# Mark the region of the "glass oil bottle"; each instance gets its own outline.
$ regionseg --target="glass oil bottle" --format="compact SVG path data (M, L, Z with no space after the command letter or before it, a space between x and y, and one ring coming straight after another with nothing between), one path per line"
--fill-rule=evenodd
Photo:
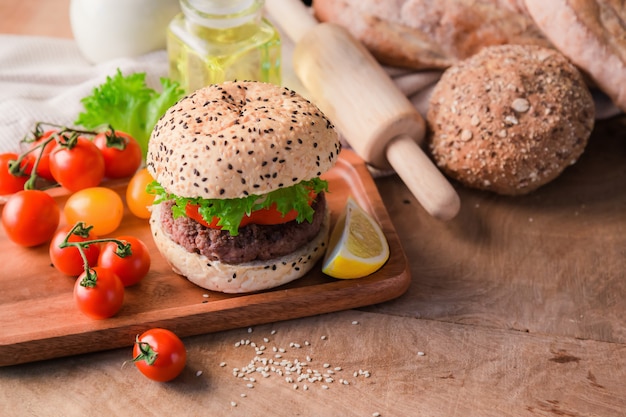
M281 85L281 46L279 33L273 25L261 15L265 0L180 0L182 12L173 19L168 28L167 38L170 78L180 83L181 87L190 92L210 84L231 80L251 80L268 82Z

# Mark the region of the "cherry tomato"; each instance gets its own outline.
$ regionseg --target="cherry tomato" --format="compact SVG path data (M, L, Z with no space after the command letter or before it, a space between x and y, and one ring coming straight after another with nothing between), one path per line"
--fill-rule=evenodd
M105 169L105 163L101 151L88 139L84 137L78 137L74 146L70 148L59 144L56 145L54 150L50 153L50 170L55 180L62 186L71 191L78 191L86 188L98 186L104 177Z
M146 219L150 217L151 213L149 209L153 204L155 197L153 194L149 194L146 190L147 185L153 181L153 178L146 168L142 168L130 179L126 192L126 202L129 209L134 215L140 218Z
M104 319L114 316L122 308L124 297L124 286L118 276L112 271L97 266L90 269L96 276L95 282L89 279L85 270L77 279L74 286L74 299L79 310L84 314L94 319Z
M63 211L68 224L74 224L80 221L93 226L93 232L98 236L103 236L111 233L117 229L122 221L124 210L123 202L120 196L114 190L104 187L91 187L76 192L71 195L66 202Z
M24 186L29 177L28 175L13 175L9 170L9 163L12 161L17 161L19 156L15 153L4 153L0 155L0 195L7 195L12 194L24 189Z
M50 170L50 154L55 148L57 144L56 140L50 140L51 136L59 131L54 130L50 130L43 133L40 138L30 144L29 149L33 149L38 148L38 149L30 152L26 155L27 167L27 172L31 173L38 157L39 159L36 174L40 177L50 181L55 181L55 180ZM48 141L50 141L44 145L43 144Z
M105 163L105 176L109 178L125 178L130 177L136 173L141 164L142 158L142 154L140 146L136 139L126 133L119 131L108 131L97 134L92 141L101 150Z
M131 236L122 236L115 239L130 244L130 255L122 257L117 254L119 247L116 242L106 242L102 248L97 265L115 272L126 287L136 284L144 278L150 269L151 259L148 248L143 241Z
M183 343L177 335L169 330L161 328L154 328L145 332L138 337L133 348L133 355L136 366L143 375L155 381L164 382L172 380L180 374L184 368L186 363L186 349Z
M80 254L79 250L76 246L72 246L61 248L60 246L64 241L69 232L74 228L71 226L65 226L57 231L50 244L49 253L52 263L60 272L70 276L77 276L84 272L84 261ZM82 248L89 266L96 266L100 252L100 244L94 243ZM88 236L84 237L74 234L69 237L68 242L82 242L97 239L97 236L90 230Z
M50 195L43 191L39 190L22 190L10 196L3 208L1 218L3 226L9 239L22 246L30 247L42 244L50 240L54 234L58 226L60 219L60 210L56 202Z

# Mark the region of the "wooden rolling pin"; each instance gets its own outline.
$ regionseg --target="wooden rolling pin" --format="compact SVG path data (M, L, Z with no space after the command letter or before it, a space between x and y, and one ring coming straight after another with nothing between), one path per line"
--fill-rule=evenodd
M446 220L454 218L460 209L460 199L452 186L421 148L425 135L425 122L409 100L398 89L369 51L343 28L332 23L318 23L301 0L266 0L266 10L296 44L294 52L293 63L295 72L316 103L335 125L350 145L365 161L378 168L393 168L426 211L436 218Z

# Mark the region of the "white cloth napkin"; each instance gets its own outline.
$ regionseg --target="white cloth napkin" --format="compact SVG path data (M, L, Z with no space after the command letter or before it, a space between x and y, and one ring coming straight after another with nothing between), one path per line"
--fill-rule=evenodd
M146 83L157 91L160 87L159 77L167 76L168 64L165 51L158 51L134 58L120 58L96 65L92 65L83 58L73 40L65 39L11 35L0 35L0 152L19 151L21 139L33 129L36 122L41 121L70 126L83 109L80 99L91 94L93 88L105 82L107 76L114 76L118 68L125 74L136 72L146 72Z

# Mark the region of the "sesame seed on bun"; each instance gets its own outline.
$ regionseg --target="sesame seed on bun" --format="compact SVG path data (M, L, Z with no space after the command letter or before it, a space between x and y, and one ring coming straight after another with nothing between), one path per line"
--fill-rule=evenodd
M225 82L200 89L182 99L168 110L157 124L151 136L147 158L147 168L153 176L168 192L185 197L220 198L240 198L252 194L262 194L319 176L333 166L340 149L338 135L332 124L315 105L290 89L260 82Z

